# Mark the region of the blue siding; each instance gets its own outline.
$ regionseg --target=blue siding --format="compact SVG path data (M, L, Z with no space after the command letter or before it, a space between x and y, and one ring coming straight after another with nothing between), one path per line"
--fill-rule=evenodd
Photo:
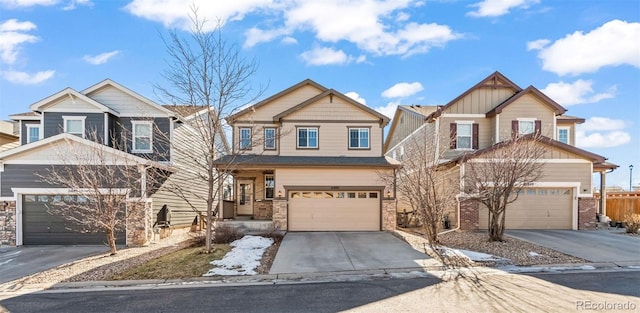
M41 121L23 120L20 123L20 144L23 145L27 143L28 134L27 131L27 125L39 125Z
M44 125L43 130L44 134L43 138L47 138L61 133L64 131L63 116L85 116L85 138L90 139L89 133L90 134L95 131L97 135L97 138L102 144L104 135L104 113L79 113L43 112Z
M158 161L170 161L170 145L168 141L170 137L170 131L171 125L170 118L141 118L121 117L117 123L122 127L124 127L124 131L118 130L120 141L121 139L126 146L126 151L131 153L132 147L132 121L145 121L152 120L154 124L153 143L153 153L132 153L132 154L145 158Z

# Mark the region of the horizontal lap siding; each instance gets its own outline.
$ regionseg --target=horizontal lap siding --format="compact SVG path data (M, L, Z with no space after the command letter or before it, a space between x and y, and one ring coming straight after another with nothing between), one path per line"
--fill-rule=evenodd
M579 192L583 193L590 192L592 185L591 187L592 172L590 163L545 163L543 170L543 176L538 180L541 182L580 182L580 188Z
M294 186L384 186L377 171L372 169L277 169L275 173L276 177L276 192L285 190L283 185ZM386 170L390 173L393 171Z
M392 138L388 138L389 142L388 147L390 150L384 152L387 153L397 145L404 139L425 123L424 117L419 115L406 112L401 110L398 116L394 117L396 120L396 125L394 131L391 137Z
M525 95L505 108L499 116L500 124L500 137L502 141L511 139L512 121L521 118L534 118L541 121L541 134L551 138L555 138L554 129L554 117L555 113L550 108L534 97L530 95Z
M294 91L258 108L255 112L250 112L239 117L238 120L265 121L272 121L274 116L300 103L321 93L322 91L312 86L308 85Z
M162 111L112 86L108 86L86 95L100 103L101 103L118 112L123 116L132 115L139 115L146 116L158 114L167 114Z
M41 181L41 178L36 175L36 172L46 176L47 170L51 168L50 165L32 165L10 164L4 164L4 172L0 172L0 196L5 197L12 197L14 194L11 188L49 188L53 187L49 184Z
M171 148L169 143L171 123L169 118L153 118L154 128L152 137L153 145L153 149L154 153L151 154L147 153L132 153L134 155L149 159L159 161L170 161L170 150ZM132 151L132 121L142 121L150 119L143 118L121 117L119 120L120 127L124 127L127 131L119 136L124 136L128 137L120 139L126 142L127 151Z
M285 133L280 140L280 155L285 156L349 156L368 157L381 156L382 152L382 131L378 123L318 123L310 121L297 123L291 122L283 123L282 131ZM370 149L349 149L348 144L349 134L348 127L355 127L370 128ZM300 149L296 148L297 142L297 127L318 127L318 149Z
M95 131L96 136L100 143L103 143L104 131L104 113L77 113L55 112L44 112L43 115L44 124L43 131L43 138L47 138L62 133L64 130L64 121L63 116L85 116L85 139L93 139L93 134Z

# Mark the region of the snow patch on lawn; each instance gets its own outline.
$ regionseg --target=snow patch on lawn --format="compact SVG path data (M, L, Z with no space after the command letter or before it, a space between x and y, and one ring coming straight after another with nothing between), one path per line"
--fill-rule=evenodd
M472 261L482 262L495 261L505 261L506 259L488 254L479 252L461 249L456 249L445 247L440 247L441 251L443 251L445 256L454 257L454 256L468 259Z
M261 259L266 249L273 244L273 239L257 236L247 235L240 239L235 241L230 244L233 248L220 260L215 260L210 263L216 267L210 270L202 276L227 275L253 275L258 274L254 271L260 264Z

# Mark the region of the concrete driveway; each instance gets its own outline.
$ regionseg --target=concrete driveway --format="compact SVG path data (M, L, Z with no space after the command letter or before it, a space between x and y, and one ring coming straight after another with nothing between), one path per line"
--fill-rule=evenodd
M570 230L507 230L506 234L510 236L558 251L566 254L585 259L591 262L611 262L621 265L640 265L640 237L625 235L623 230L572 231Z
M270 274L293 273L303 273L389 269L412 268L438 264L427 255L419 252L406 243L389 233L381 232L289 232L284 237L270 270Z
M103 245L97 246L34 246L4 247L0 248L0 283L4 283L52 268L67 263L90 256L108 252L109 248Z

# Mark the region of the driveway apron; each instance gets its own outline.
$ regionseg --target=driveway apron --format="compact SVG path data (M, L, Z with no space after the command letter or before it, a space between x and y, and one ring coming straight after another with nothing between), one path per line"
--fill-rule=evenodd
M424 266L426 260L430 259L427 255L416 251L407 244L390 234L382 232L288 232L281 244L269 274L290 273L303 273L385 269L412 268Z

